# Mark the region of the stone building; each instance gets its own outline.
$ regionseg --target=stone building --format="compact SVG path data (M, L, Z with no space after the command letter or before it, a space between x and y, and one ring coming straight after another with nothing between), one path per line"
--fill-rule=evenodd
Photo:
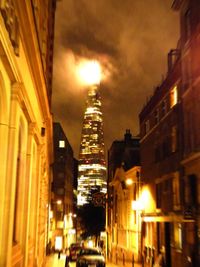
M8 1L0 1L0 145L1 149L0 158L0 252L0 266L6 267L17 266L40 266L44 265L47 239L48 190L51 174L50 165L52 161L52 119L50 107L52 70L53 36L56 1L36 1L32 0Z
M114 262L120 264L130 263L133 259L133 254L136 261L139 259L140 249L141 227L139 212L132 208L134 202L139 199L140 189L140 170L139 141L139 137L133 137L130 132L130 130L126 130L123 140L117 140L113 142L108 154L108 191L107 220L106 231L107 229L108 257Z

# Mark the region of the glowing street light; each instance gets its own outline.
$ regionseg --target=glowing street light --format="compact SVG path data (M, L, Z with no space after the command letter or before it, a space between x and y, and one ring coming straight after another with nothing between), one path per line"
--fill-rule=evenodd
M89 61L84 61L79 64L77 70L78 76L82 83L83 83L87 85L92 85L99 84L101 79L101 68L99 62L93 60L87 60Z
M132 185L133 184L133 180L131 178L127 178L129 179L126 179L125 183L128 185Z

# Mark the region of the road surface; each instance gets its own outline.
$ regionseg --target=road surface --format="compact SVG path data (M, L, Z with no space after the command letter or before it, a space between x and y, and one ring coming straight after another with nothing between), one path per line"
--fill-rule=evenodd
M52 254L49 256L47 256L47 259L45 267L65 267L65 257L67 257L63 254L62 253L59 260L58 258L58 254ZM108 262L107 264L106 262L106 267L132 267L132 264L131 263L127 265L126 263L126 265L122 265L122 264L117 265L113 263ZM75 262L70 262L70 267L76 267L76 266ZM134 267L141 267L141 265L136 263L135 262Z

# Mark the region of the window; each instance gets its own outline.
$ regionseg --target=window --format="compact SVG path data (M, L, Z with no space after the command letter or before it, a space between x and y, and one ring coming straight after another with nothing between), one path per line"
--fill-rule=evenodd
M65 148L65 141L63 140L59 140L59 148Z
M157 145L154 150L155 156L155 162L159 162L161 160L161 156L160 145Z
M65 174L64 172L58 172L58 178L64 178Z
M185 18L184 16L185 22L185 30L184 28L185 34L185 41L187 41L191 36L191 11L192 10L188 9L185 14Z
M166 109L166 100L163 100L161 106L161 113L163 117L165 115L167 110Z
M147 120L144 125L144 134L147 134L149 132L150 128L150 124L149 120Z
M164 159L170 155L170 150L169 152L170 148L170 138L169 137L165 137L164 141L163 139L162 148L162 153L163 159Z
M156 208L159 209L161 208L162 198L162 194L161 183L157 184L156 185Z
M170 106L171 108L175 105L177 104L178 100L177 86L173 86L175 87L170 91Z
M63 196L64 194L64 188L56 188L55 192L56 192L57 195Z
M180 223L174 223L174 244L176 249L182 249L182 224Z
M173 193L173 206L174 210L176 210L180 208L180 190L179 181L179 177L177 176L175 177L174 177L172 181Z
M172 139L171 146L171 152L173 153L177 151L177 127L175 126L172 127L171 136L171 141Z
M192 174L193 175L186 176L185 179L184 184L185 182L185 187L184 185L185 191L185 203L189 206L196 206L197 204L197 180L196 175Z
M159 110L157 108L154 113L155 125L159 122Z

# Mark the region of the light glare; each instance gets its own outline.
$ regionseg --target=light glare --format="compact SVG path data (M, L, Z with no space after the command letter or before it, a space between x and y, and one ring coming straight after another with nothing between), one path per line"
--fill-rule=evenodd
M101 69L100 64L96 61L84 61L80 63L78 67L78 76L82 83L83 83L87 85L92 85L99 84L101 79Z

